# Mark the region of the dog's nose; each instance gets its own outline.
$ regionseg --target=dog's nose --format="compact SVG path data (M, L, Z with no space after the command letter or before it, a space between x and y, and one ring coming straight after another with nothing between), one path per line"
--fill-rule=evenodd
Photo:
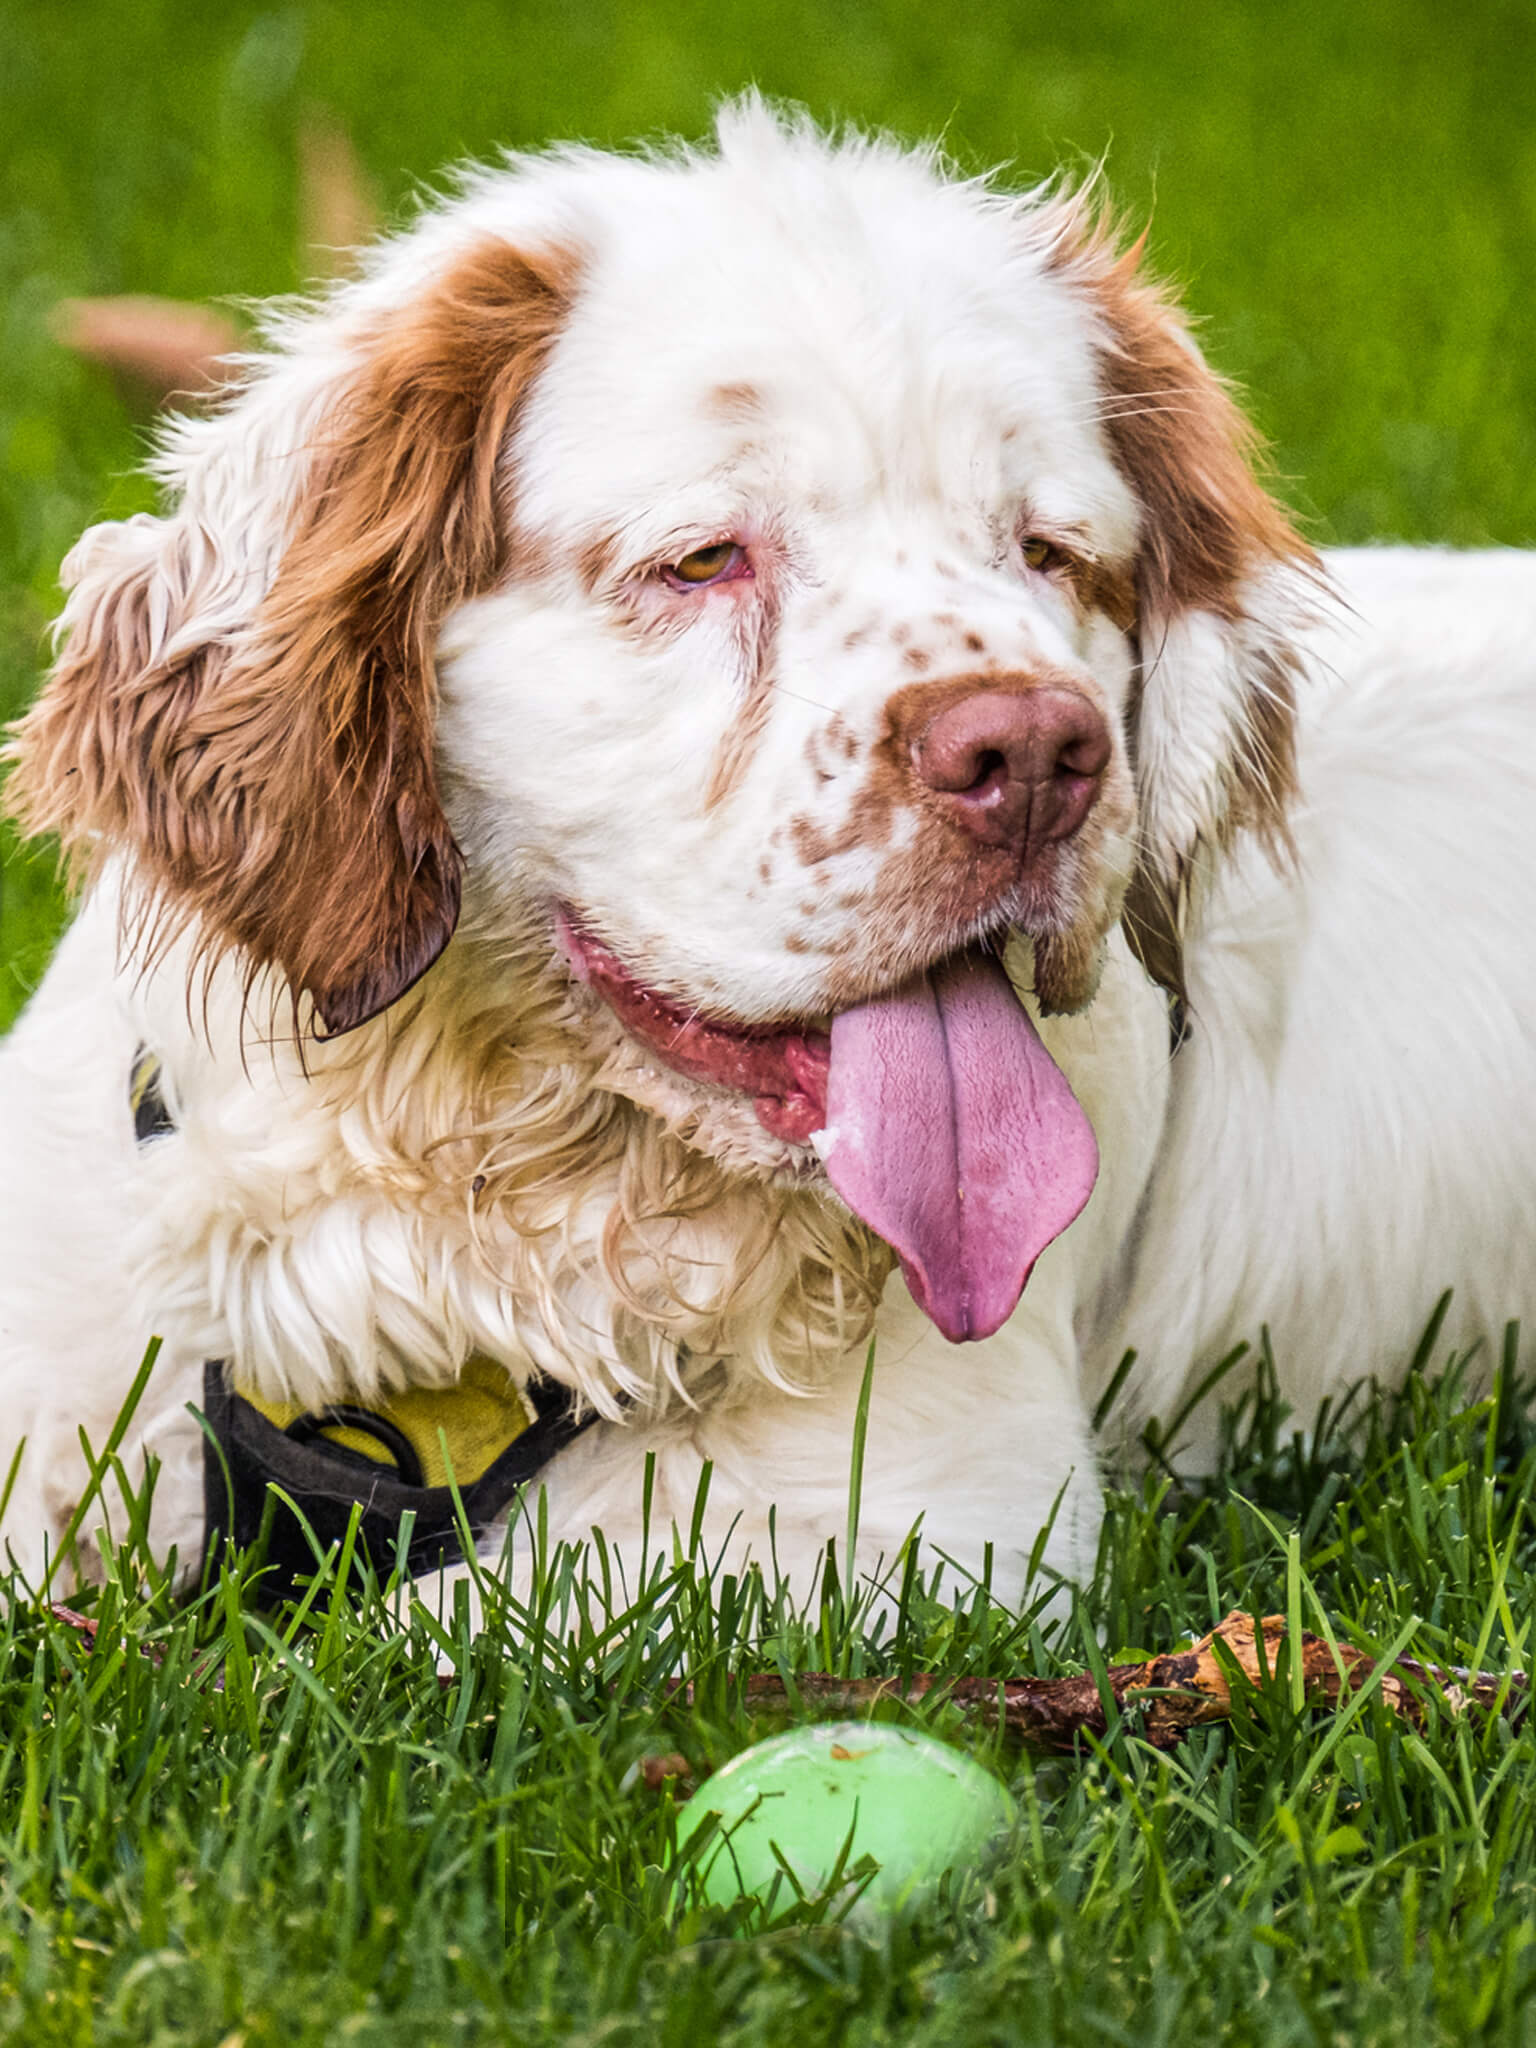
M938 712L911 742L912 761L919 781L940 797L956 824L985 844L1016 848L1026 862L1045 844L1067 838L1082 824L1097 797L1101 778L1112 757L1111 737L1103 717L1084 697L1069 689L1041 687L1025 691L980 691L960 697Z

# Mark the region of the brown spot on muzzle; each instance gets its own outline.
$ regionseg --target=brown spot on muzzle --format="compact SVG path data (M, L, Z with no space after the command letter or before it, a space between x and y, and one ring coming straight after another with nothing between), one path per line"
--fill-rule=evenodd
M760 418L765 410L765 400L762 391L749 381L722 382L709 393L705 408L706 412L716 418L731 423L751 422Z
M942 828L946 839L974 841L1004 854L1014 871L1050 840L1071 836L1087 816L1114 750L1106 718L1071 676L1044 668L1029 674L973 675L905 686L888 698L879 735L870 751L868 772L839 825L828 826L801 813L789 821L790 838L804 865L816 865L859 846L884 846L890 841L895 813L913 808ZM1094 785L1068 805L1065 790L1053 798L1032 832L1016 794L1005 793L1001 804L978 785L997 775L996 766L982 758L995 752L1003 766L1002 782L1051 781L1059 765L1067 780Z
M775 684L771 664L765 663L759 670L735 715L722 733L713 754L703 800L706 811L716 809L742 786L769 721Z
M824 989L831 1009L856 1001L962 944L981 929L1016 921L1036 938L1037 991L1052 1009L1076 1009L1091 996L1103 936L1118 909L1120 878L1101 857L1108 837L1129 831L1135 807L1127 764L1116 751L1107 716L1072 675L1045 669L1028 674L970 675L906 686L889 697L865 777L840 821L831 825L803 814L790 820L790 839L801 862L813 867L859 849L885 852L874 890L835 899L858 923L815 945L829 959ZM1081 745L1090 789L1056 814L1049 834L1026 823L1023 832L978 830L964 791L935 786L946 771L931 755L948 753L950 774L961 772L965 748L980 738L1001 701L1004 713L1020 712L1030 738L1053 761ZM1049 703L1055 736L1033 730L1033 707ZM897 820L916 818L916 831L897 831ZM922 767L925 740L930 753L928 778Z

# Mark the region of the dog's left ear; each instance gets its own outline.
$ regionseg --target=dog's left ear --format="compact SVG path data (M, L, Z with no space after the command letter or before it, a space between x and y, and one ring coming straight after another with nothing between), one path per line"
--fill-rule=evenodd
M1288 850L1287 810L1295 791L1295 634L1323 587L1317 557L1254 473L1258 437L1198 350L1167 291L1140 273L1141 243L1121 253L1110 229L1081 200L1065 202L1052 223L1051 268L1086 295L1095 324L1103 427L1115 462L1142 508L1135 591L1139 668L1130 733L1137 775L1142 850L1123 914L1129 940L1155 978L1182 996L1181 941L1188 887L1202 850L1224 848L1241 829L1253 830L1276 857Z
M266 753L274 776L290 780L303 808L289 807L290 825L309 846L295 891L263 885L251 897L260 951L282 963L291 981L311 992L327 1032L345 1032L387 1007L435 960L456 926L462 861L439 805L434 760L436 634L451 607L492 588L504 572L508 515L503 464L515 414L568 308L568 278L557 259L538 261L488 241L382 326L329 420L290 540L252 626L257 659L210 704L221 744L233 740L245 763Z
M182 488L168 516L93 529L70 559L61 657L40 700L14 732L8 802L32 830L54 830L77 861L127 858L135 930L147 947L189 925L205 962L233 951L249 974L272 969L332 1035L355 1027L399 998L442 952L459 916L461 858L439 800L434 755L437 633L451 608L493 588L507 569L506 453L518 409L569 310L577 261L555 250L530 255L489 237L422 278L415 292L379 311L354 287L312 325L294 325L286 346L213 419L181 425L165 466Z

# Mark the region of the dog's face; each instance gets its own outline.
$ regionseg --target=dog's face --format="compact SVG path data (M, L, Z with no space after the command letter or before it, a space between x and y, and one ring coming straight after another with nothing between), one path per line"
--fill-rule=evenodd
M719 156L647 163L577 155L485 177L378 259L367 279L280 337L284 353L221 418L183 431L165 465L184 492L171 519L100 530L81 546L65 659L20 737L17 789L31 820L93 845L128 846L170 910L308 995L333 1032L385 1010L442 952L466 895L466 936L513 975L558 959L609 1084L745 1168L799 1178L820 1172L919 1270L959 1212L908 1246L901 1216L936 1122L962 1131L1001 1114L977 1071L1012 1067L1021 1099L1052 1093L993 957L1011 930L1028 934L1041 1003L1070 1010L1091 1000L1104 936L1131 892L1145 957L1153 958L1196 852L1245 822L1278 831L1289 786L1288 575L1306 554L1248 469L1243 426L1167 306L1070 201L1015 201L944 178L927 159L788 131L751 106L725 121ZM1050 1236L1087 1196L1092 1147L1062 1108L1035 1136L1075 1163ZM1023 1192L989 1165L999 1215ZM919 1102L903 1137L888 1115L891 1096ZM876 1123L897 1167L870 1166Z
M439 644L443 800L466 861L477 924L535 904L575 967L647 1049L651 1087L728 1089L733 1072L762 1157L779 1163L823 1121L776 1041L826 1033L833 1015L1013 926L1056 945L1059 1007L1080 1005L1133 864L1135 807L1125 733L1138 509L1100 426L1089 307L950 188L919 184L930 219L888 219L871 193L811 192L791 215L777 192L716 170L665 184L653 205L588 255L574 303L529 395L507 459L516 575L448 619Z

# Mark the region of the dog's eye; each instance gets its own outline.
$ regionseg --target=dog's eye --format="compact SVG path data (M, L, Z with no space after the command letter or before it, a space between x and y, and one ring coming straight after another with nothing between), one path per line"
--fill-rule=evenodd
M1020 542L1020 550L1025 564L1032 569L1046 573L1071 566L1072 559L1068 552L1053 541L1037 535L1025 535Z
M676 587L695 588L727 580L749 572L745 550L735 541L722 541L691 552L662 570L662 576Z

